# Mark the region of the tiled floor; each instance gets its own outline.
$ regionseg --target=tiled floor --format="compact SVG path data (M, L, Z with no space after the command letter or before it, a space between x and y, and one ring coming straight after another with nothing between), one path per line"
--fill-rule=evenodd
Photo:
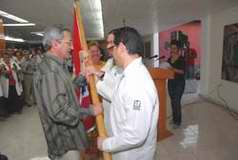
M200 102L183 106L183 124L180 129L170 130L175 134L169 138L158 143L158 150L156 158L158 160L238 160L238 121L236 121L222 108L209 103L200 101ZM41 127L37 111L35 107L25 108L21 115L14 115L5 121L0 121L0 151L9 156L9 160L39 160L37 157L46 157L46 145L43 133ZM41 158L40 160L45 160L47 159Z
M183 124L181 128L174 130L170 129L175 135L160 142L158 146L157 160L238 160L238 121L236 121L222 108L209 103L203 102L200 101L198 104L192 104L183 106Z
M4 153L4 154L8 155L9 159L10 160L29 160L34 157L43 157L47 155L47 151L46 144L44 137L43 130L42 130L38 114L36 107L33 107L29 108L25 107L22 113L23 114L19 114L13 115L11 117L4 121L0 121L0 152Z

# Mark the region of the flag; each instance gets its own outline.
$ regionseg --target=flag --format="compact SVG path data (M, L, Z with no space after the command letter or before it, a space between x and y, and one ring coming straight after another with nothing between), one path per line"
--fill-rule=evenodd
M76 18L73 18L76 20L78 28L78 33L80 38L78 40L80 39L80 45L82 50L88 51L87 45L84 32L83 26L82 19L80 15L80 7L79 0L75 0L75 8L74 13ZM91 101L92 101L94 105L99 105L100 101L96 91L95 81L93 76L91 76L88 81L90 86L90 91ZM96 116L97 131L98 131L99 136L103 137L107 137L106 131L104 123L103 116L104 115L100 114ZM107 152L103 152L103 159L106 160L110 160L112 159L110 154ZM80 57L79 54L78 54L78 58ZM75 70L76 72L76 67ZM87 93L89 92L84 92ZM78 53L80 52L76 52Z
M80 57L80 51L84 48L81 42L80 29L76 12L74 7L74 13L73 32L73 36L72 34L73 40L73 50L72 59L74 75L77 76L80 74L80 62L81 64ZM78 100L79 105L80 103L80 107L85 108L89 107L90 103L90 98L88 84L85 80L85 82L82 87L76 89L76 93ZM83 121L85 128L88 131L90 131L94 128L95 124L95 118L92 116L87 116Z
M74 73L76 76L79 75L80 71L80 55L79 55L81 48L80 36L78 23L75 9L74 7L74 12L73 29L73 36L72 34L73 40L73 48L72 61L74 68Z
M6 46L5 38L4 33L3 21L0 17L0 54L3 54L5 50Z

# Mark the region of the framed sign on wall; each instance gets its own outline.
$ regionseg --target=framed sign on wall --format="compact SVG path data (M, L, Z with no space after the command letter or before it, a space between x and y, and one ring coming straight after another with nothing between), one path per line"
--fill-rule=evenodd
M232 24L224 26L224 32L223 47L223 51L222 68L222 79L234 82L238 82L238 23L234 24Z

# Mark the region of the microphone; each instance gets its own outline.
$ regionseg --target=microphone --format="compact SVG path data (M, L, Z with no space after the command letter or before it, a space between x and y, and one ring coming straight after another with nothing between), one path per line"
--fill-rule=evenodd
M160 60L165 58L165 56L160 56L160 57L155 60Z
M148 57L148 59L153 59L158 57L158 55L155 55Z

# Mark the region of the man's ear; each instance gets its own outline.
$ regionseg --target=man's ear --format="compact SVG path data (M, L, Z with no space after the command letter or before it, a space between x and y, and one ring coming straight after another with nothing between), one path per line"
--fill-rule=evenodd
M56 48L59 44L60 43L55 40L54 39L51 43L52 48Z

